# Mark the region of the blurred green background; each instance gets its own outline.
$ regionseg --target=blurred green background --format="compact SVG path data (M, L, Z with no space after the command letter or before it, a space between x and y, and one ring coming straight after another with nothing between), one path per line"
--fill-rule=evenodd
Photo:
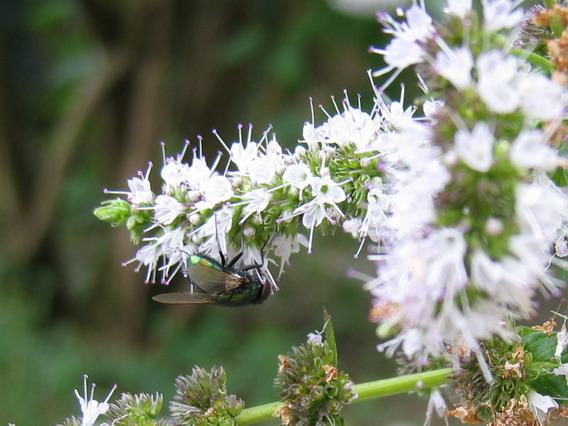
M340 352L340 364L358 382L395 375L395 363L376 351L377 338L368 317L370 298L359 281L346 277L349 267L372 274L372 264L352 258L358 243L342 235L316 239L314 255L297 255L280 282L281 292L261 306L230 309L215 307L176 307L156 305L149 298L160 289L143 284L144 276L120 265L136 253L125 230L114 230L96 220L91 212L105 197L102 188L125 189L127 180L151 160L161 165L160 140L166 141L170 155L181 147L184 139L206 134L206 148L211 155L220 148L209 130L216 127L227 141L236 137L236 123L254 123L258 134L271 122L282 145L293 146L301 135L302 123L310 118L308 98L332 108L328 95L362 94L364 104L371 104L371 91L365 70L380 67L379 56L367 54L368 45L385 43L372 11L404 3L378 0L291 1L79 0L0 2L0 398L0 424L51 425L80 412L72 389L81 387L84 372L96 383L99 400L115 382L120 391L173 393L173 379L197 364L205 368L223 364L229 375L229 390L245 399L249 406L274 400L277 394L273 384L278 355L303 340L308 332L321 328L323 305L333 315ZM350 406L345 411L347 425L422 425L427 404L413 395Z

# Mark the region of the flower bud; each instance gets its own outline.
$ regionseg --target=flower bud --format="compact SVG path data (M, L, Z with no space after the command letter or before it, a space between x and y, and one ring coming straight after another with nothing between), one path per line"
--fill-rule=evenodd
M131 208L130 204L126 201L121 199L115 199L103 202L101 206L95 209L93 213L98 219L109 223L113 226L117 226L122 225L126 223L131 213Z

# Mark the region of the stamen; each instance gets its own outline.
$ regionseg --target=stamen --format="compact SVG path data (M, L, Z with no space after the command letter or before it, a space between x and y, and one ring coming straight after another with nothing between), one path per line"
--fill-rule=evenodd
M218 151L217 156L213 163L213 164L210 169L211 171L210 177L211 176L215 173L215 172L218 165L222 156L222 152L220 151Z
M178 161L182 161L190 144L190 142L187 138L184 143L184 146L182 150L178 156Z
M242 124L238 124L237 128L238 126L239 140L240 144L243 145L243 141L242 130L243 126Z
M166 159L165 146L165 142L163 141L161 141L161 146L163 161L164 166L166 163Z
M309 99L311 115L311 120L312 126L315 126L315 117L314 110L313 99L310 95Z
M212 132L213 133L230 156L231 156L231 152L230 150L224 141L220 136L216 129L213 129Z

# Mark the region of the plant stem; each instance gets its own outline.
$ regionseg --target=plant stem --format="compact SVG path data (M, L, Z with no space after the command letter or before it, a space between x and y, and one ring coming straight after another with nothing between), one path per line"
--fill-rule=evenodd
M364 401L370 399L379 398L408 392L420 389L426 389L439 386L446 383L453 369L440 369L427 372L391 378L355 385L355 390L359 397L354 401Z
M355 391L359 397L353 401L358 402L414 391L418 389L426 389L438 386L446 383L453 369L440 369L437 370L392 378L359 384L354 387ZM237 418L237 422L240 426L252 424L272 419L274 413L280 406L281 402L272 402L243 410Z
M549 9L553 7L556 4L556 0L544 0L544 4L547 9Z
M237 423L239 426L244 425L248 425L256 423L261 421L273 419L273 413L281 406L281 402L272 402L243 410L237 418Z

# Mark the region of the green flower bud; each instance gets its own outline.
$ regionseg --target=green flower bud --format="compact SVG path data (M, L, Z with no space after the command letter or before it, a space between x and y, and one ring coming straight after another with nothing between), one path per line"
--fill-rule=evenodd
M331 323L328 318L326 325L325 341L321 333L309 335L308 341L299 346L293 348L289 354L279 356L279 369L275 383L280 389L280 394L283 404L277 411L275 415L280 418L283 424L310 425L342 424L340 413L343 406L349 403L356 397L352 383L347 374L336 368L337 362L335 345Z
M103 202L100 207L96 208L93 213L100 220L110 223L114 227L125 224L129 218L131 213L131 206L127 201L120 199L115 199L113 200L108 200Z
M163 396L157 393L153 395L143 393L134 395L124 392L119 400L111 404L108 413L113 425L120 426L138 425L143 426L163 426L167 425L166 420L159 418L163 403Z
M179 376L176 380L176 395L170 405L170 411L176 425L194 425L198 426L221 425L232 426L236 425L236 418L244 407L244 402L234 395L228 395L226 387L226 373L222 367L214 368L209 372L198 367L194 367L191 375Z

